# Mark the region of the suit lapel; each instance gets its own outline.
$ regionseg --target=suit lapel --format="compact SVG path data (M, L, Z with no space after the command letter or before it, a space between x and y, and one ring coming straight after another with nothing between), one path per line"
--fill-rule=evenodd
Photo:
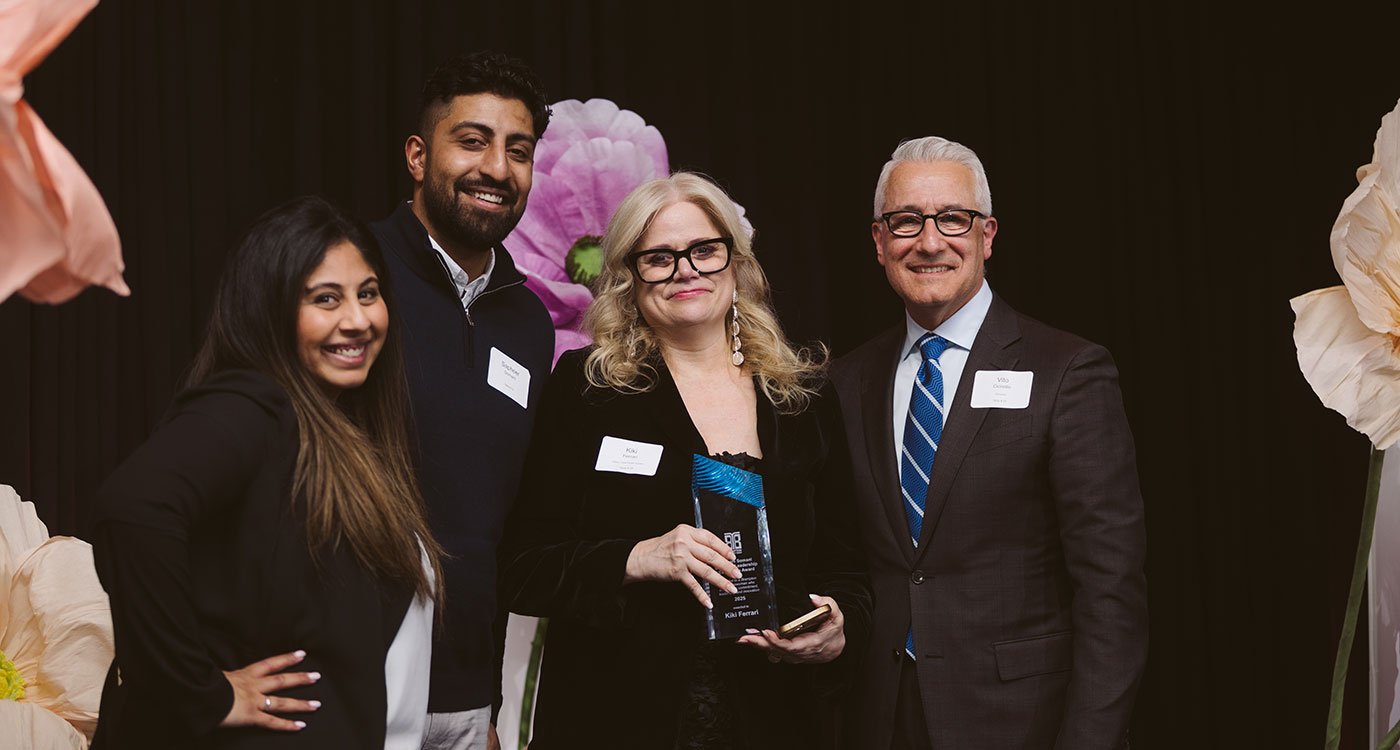
M861 413L864 417L865 442L868 462L880 500L890 524L891 538L904 553L908 560L912 561L914 550L909 538L909 526L905 517L898 475L898 464L894 449L892 427L893 422L892 407L894 373L902 354L900 350L906 335L905 327L902 323L882 336L864 370L861 391Z
M980 329L961 376L933 466L920 542L916 558L921 558L926 552L948 498L949 491L971 444L986 417L988 409L971 409L970 399L976 371L1013 369L1020 357L1020 334L1015 311L995 295L990 308Z

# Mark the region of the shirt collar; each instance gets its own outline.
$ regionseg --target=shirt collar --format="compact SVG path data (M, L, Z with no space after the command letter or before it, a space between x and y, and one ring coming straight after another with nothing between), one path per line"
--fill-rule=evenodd
M444 262L454 283L458 290L459 294L464 294L469 286L484 287L488 284L496 264L496 255L494 246L489 249L488 262L484 271L475 279L471 279L466 272L440 245L432 236L428 235L429 242Z
M985 277L978 291L971 299L932 332L963 350L970 350L990 308L993 296ZM913 320L906 310L906 338L902 351L906 357L916 352L918 340L929 332Z

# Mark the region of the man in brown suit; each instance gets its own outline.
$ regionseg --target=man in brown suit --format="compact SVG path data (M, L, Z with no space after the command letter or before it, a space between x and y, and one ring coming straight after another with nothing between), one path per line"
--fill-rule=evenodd
M831 372L845 413L865 546L876 597L871 644L863 659L856 746L878 748L1054 748L1068 750L1123 748L1147 650L1144 520L1133 447L1112 359L1104 348L1020 315L991 291L984 276L997 228L984 169L974 152L959 144L933 137L902 143L880 174L871 229L878 260L906 308L905 320L838 361Z

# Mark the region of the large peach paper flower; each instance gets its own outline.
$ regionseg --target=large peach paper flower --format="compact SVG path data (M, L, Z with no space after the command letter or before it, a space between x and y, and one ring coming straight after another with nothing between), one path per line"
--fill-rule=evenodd
M63 40L98 0L0 0L0 228L0 303L17 290L30 301L56 304L69 300L90 284L102 285L123 296L130 294L121 274L123 268L117 231L101 196L77 162L23 99L23 78Z
M32 503L22 502L12 488L0 484L0 693L0 745L18 750L84 750L95 729L103 682L113 657L113 636L108 599L96 576L91 548L86 542L70 537L49 537L46 526L38 519Z
M1340 747L1343 702L1348 665L1367 574L1367 563L1372 545L1385 450L1400 440L1400 219L1396 199L1400 197L1400 105L1383 117L1376 137L1371 162L1357 170L1359 185L1344 203L1330 235L1332 258L1344 285L1309 292L1290 301L1296 316L1294 335L1301 371L1324 405L1342 414L1349 425L1368 436L1373 444L1358 547L1334 667L1324 748L1334 750ZM1391 748L1400 737L1400 723L1388 732L1380 747Z
M1332 258L1344 285L1309 292L1290 301L1296 317L1294 336L1301 371L1324 405L1344 415L1349 425L1368 436L1378 449L1384 450L1400 440L1400 213L1396 213L1400 191L1400 102L1395 110L1384 116L1376 137L1372 162L1358 169L1359 186L1345 201L1330 235Z

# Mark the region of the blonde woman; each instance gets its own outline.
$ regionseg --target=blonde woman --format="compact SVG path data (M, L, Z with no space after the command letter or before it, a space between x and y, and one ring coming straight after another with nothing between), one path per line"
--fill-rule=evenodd
M520 494L508 523L503 558L504 594L513 611L550 618L531 750L584 746L693 748L820 747L832 736L822 731L825 703L843 688L844 665L868 631L870 593L851 508L844 433L817 354L793 349L783 335L769 303L769 287L730 198L699 174L680 173L639 186L618 206L603 240L604 266L585 324L596 344L563 355L544 394ZM816 631L785 639L768 629L728 641L707 641L704 610L713 603L701 583L732 592L739 573L731 549L710 531L695 528L690 486L692 453L711 456L761 475L768 512L779 623L826 603L833 613ZM656 465L625 468L616 461L609 438L620 439L654 457Z

